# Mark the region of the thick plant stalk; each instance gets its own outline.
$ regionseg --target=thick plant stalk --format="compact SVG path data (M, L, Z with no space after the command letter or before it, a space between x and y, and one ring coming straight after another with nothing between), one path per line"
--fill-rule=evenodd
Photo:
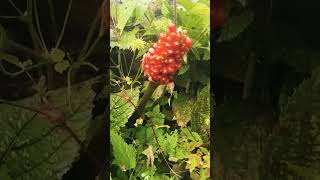
M155 82L151 81L150 80L147 88L136 110L137 113L142 114L147 102L150 98L155 90L158 86L159 84Z

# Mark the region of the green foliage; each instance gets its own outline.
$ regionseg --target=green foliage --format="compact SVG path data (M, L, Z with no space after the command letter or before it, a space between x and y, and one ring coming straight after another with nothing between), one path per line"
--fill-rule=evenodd
M128 122L128 118L132 115L138 102L139 96L139 92L140 92L138 88L133 89L125 90L124 90L118 93L112 94L111 93L110 100L110 123L111 129L118 130L122 127L124 127L127 122Z
M177 98L173 100L172 107L174 118L177 122L177 124L181 127L186 127L188 122L191 120L192 110L192 108L194 104L194 99L191 98L186 95L182 94L179 94Z
M281 164L282 168L275 175L275 177L281 177L281 179L289 179L292 177L300 177L303 179L317 179L320 172L314 167L320 167L319 161L320 159L318 152L318 144L320 143L320 139L318 135L320 128L319 124L320 114L319 110L320 108L319 99L320 85L319 81L320 77L320 69L318 68L313 71L311 78L304 80L289 98L282 111L280 117L280 129L286 133L283 133L274 135L272 141L274 148L272 151L272 156L277 158L273 160L272 164ZM286 172L284 176L282 172Z
M201 90L197 96L197 99L193 107L192 113L191 116L191 125L192 129L200 134L205 141L209 141L210 133L210 85L209 83L206 87Z
M136 2L133 0L129 0L118 3L118 2L114 0L112 1L111 2L111 17L116 24L116 27L120 34L121 35L124 29L124 28L132 14L133 13L136 6Z
M209 60L210 48L209 44L210 34L210 7L207 3L203 2L193 2L190 0L178 0L177 3L183 7L177 11L178 17L178 24L187 30L188 36L193 40L192 53L196 60Z
M125 171L129 169L132 169L136 167L136 151L133 145L128 145L120 135L112 129L111 128L110 134L110 138L112 146L113 151L114 159L113 163L118 165L119 167L120 165L121 170Z
M70 65L69 61L66 58L65 60L66 53L59 49L52 49L49 55L53 62L55 63L54 68L55 70L61 74L65 71L67 70Z
M62 175L71 167L71 164L77 156L80 147L76 140L66 131L50 123L47 118L29 110L24 109L8 105L0 104L0 125L1 129L0 134L2 138L0 140L0 175L3 177L9 177L13 179L61 179ZM72 88L72 101L75 111L71 112L68 107L68 99L66 95L67 88L54 90L47 93L49 101L52 105L65 113L66 123L76 134L81 141L85 140L86 132L91 115L91 110L92 106L91 101L93 99L94 93L90 88L94 81L92 80L76 85ZM15 102L27 106L31 106L39 104L39 97L35 96ZM78 98L73 99L75 97L82 97Z
M132 2L125 2L120 5L116 1L112 1L111 10L112 23L111 28L111 60L114 65L111 75L114 91L111 95L111 105L110 110L112 135L117 137L118 142L113 138L111 142L113 149L113 159L114 165L111 173L112 179L174 179L181 178L184 174L196 179L208 179L210 175L210 154L208 149L204 147L203 134L191 130L188 123L191 119L195 102L193 95L199 88L190 83L199 82L206 85L210 76L208 66L197 60L208 60L210 49L209 39L210 31L210 15L209 0L194 2L187 0L177 1L177 26L187 30L187 34L192 38L193 44L192 50L183 59L185 63L175 78L175 82L169 86L160 85L153 92L141 116L136 119L130 119L131 121L135 120L134 127L129 128L125 126L140 101L140 93L145 92L147 81L141 78L141 59L158 37L160 33L166 30L169 22L173 20L173 9L167 0L154 1L148 0L138 0L136 5L125 12L123 17L116 16L123 8ZM204 109L210 108L210 104L204 103L203 98L197 103ZM199 117L194 113L193 118L205 120L206 115ZM122 157L129 153L132 157ZM178 84L177 77L183 80ZM184 87L188 93L182 93ZM131 153L124 152L124 148ZM184 86L193 86L191 88ZM199 64L194 63L196 60Z
M252 23L253 19L254 18L253 13L248 11L249 12L244 12L240 15L231 17L229 18L226 25L225 25L221 35L219 38L218 42L227 41L229 41L233 39L239 35L241 33Z

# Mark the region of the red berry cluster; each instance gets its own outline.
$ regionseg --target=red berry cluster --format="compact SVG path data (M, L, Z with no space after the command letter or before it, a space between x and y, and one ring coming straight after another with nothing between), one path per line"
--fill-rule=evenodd
M171 23L168 26L167 32L165 34L161 33L158 42L154 43L152 48L150 48L148 52L143 56L142 69L144 72L144 74L148 76L149 81L155 81L161 84L168 84L172 82L173 78L173 74L177 72L181 67L180 63L183 58L184 54L191 48L192 44L192 40L186 35L186 31L177 31L175 24Z

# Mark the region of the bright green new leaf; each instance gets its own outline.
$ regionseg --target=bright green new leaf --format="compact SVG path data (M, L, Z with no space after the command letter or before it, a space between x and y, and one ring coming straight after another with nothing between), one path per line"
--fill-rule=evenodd
M49 55L51 59L55 62L59 62L63 61L63 60L65 56L65 52L61 51L63 50L57 49L53 49L51 50Z
M70 67L70 64L68 60L65 60L61 61L57 63L54 65L54 69L61 74L65 71Z

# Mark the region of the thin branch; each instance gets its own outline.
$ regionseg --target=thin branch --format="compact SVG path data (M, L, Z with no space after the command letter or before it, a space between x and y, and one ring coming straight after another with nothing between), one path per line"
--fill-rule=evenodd
M59 38L55 47L56 50L59 46L65 31L66 24L69 18L71 8L73 0L70 0L69 3L67 11L64 22Z
M36 22L37 28L38 33L40 38L40 42L44 48L44 49L48 54L48 48L47 50L46 44L43 37L40 26L38 11L37 6L37 0L34 0L34 4L33 4L35 15Z
M55 11L54 6L52 0L48 0L48 4L49 8L50 18L52 22L52 24L53 34L56 41L58 40L57 25L55 17Z
M17 7L13 1L12 0L8 0L9 2L19 14L20 16L24 16L23 15L22 11L18 8Z

